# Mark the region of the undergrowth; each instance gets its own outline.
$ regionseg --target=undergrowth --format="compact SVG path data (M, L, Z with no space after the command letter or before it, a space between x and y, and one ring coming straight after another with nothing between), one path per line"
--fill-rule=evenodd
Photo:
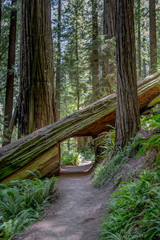
M30 180L31 179L13 181L7 184L0 184L0 239L12 239L16 234L20 232L28 226L38 220L40 216L40 213L48 203L50 196L52 193L53 189L56 179L54 176L52 179L47 179L41 180L37 178Z
M105 162L97 166L94 172L93 180L92 181L94 186L99 187L101 187L109 182L112 178L119 168L121 166L125 164L128 160L134 148L134 144L129 143L127 146L122 149L119 149L119 151L117 151L116 155L112 157L108 157L110 158Z
M160 171L160 128L160 115L159 111L155 110L152 115L146 118L144 117L142 122L143 128L151 131L147 138L144 138L137 141L133 148L139 146L139 150L137 155L144 155L152 150L157 151L157 156L155 165L154 169L146 170L137 178L132 179L132 181L121 183L119 189L113 193L111 198L108 202L109 206L109 209L103 223L101 230L101 240L128 240L132 239L139 240L155 240L160 239ZM118 170L119 164L113 157L106 165L105 176L109 176L109 180L113 173L113 169L116 171ZM111 170L111 174L109 173L108 166ZM122 179L121 175L117 182ZM122 152L125 151L125 147ZM118 165L116 166L116 162ZM114 165L116 168L114 169Z
M74 165L76 166L83 162L83 161L87 159L91 159L92 163L94 160L94 156L93 152L89 149L85 151L75 151L71 150L73 151L64 152L64 155L63 153L61 161L62 165Z
M132 151L137 151L137 146L139 149L137 155L137 156L146 154L146 153L151 151L153 149L158 152L157 153L157 159L159 158L160 154L160 113L159 109L154 109L151 115L147 117L142 116L144 117L141 121L142 128L146 130L151 130L154 132L146 139L145 137L144 139L139 135L130 143L122 149L119 149L113 157L108 157L107 162L106 159L107 155L109 155L113 152L114 148L114 131L112 130L108 135L108 137L106 141L105 146L103 146L103 151L101 155L102 159L104 159L104 162L103 162L97 166L94 172L93 178L93 182L94 186L99 187L100 187L108 183L121 166L125 164L129 159L130 155L134 152Z
M151 151L152 149L157 150L157 159L160 155L160 110L156 108L156 109L153 110L152 115L147 117L143 117L142 121L141 122L143 129L149 130L153 130L153 132L151 136L149 138L145 139L145 138L138 141L137 141L136 145L140 145L139 151L138 151L137 155L144 154Z
M62 157L61 161L62 165L78 165L79 163L79 153L78 152L70 151L68 152L66 152Z
M101 235L101 240L127 240L131 239L140 240L155 240L160 239L160 176L160 169L152 170L144 171L140 176L135 182L131 182L123 183L119 190L114 193L112 197L108 203L110 207L109 213L107 214L102 226Z

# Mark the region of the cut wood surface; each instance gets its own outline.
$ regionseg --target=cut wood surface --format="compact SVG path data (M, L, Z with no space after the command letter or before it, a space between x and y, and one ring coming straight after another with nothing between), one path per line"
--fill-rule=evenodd
M32 171L36 169L40 170L41 174L43 171L42 177L47 176L59 171L58 170L57 164L59 164L58 159L54 160L52 156L49 158L47 157L51 149L58 149L55 146L66 139L71 137L86 136L92 136L94 139L99 134L110 129L109 125L114 126L115 122L116 110L116 94L113 94L100 100L65 118L57 122L40 129L29 135L0 149L0 181L10 179L12 179L12 175L14 174L14 179L19 177L23 177L23 171L21 172L20 169L24 168L24 171L28 169ZM140 110L143 111L148 105L151 101L159 95L160 85L160 72L138 82L138 88L139 102ZM51 162L51 160L57 162L56 167ZM44 158L40 157L43 153ZM33 164L35 160L36 164Z

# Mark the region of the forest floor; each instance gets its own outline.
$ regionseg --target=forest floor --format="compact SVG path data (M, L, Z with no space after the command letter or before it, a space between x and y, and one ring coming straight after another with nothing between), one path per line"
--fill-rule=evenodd
M91 164L85 164L81 166L75 167L71 166L63 167L61 170L61 174L57 181L56 186L57 190L53 197L50 205L46 207L42 214L41 219L39 222L29 227L22 233L17 236L14 240L85 240L99 240L99 230L106 212L106 203L109 198L111 194L117 187L114 180L121 175L123 176L121 180L126 180L126 176L133 173L137 175L139 171L140 172L147 167L149 159L145 157L137 157L139 158L132 157L127 164L121 167L112 180L103 188L95 188L92 183Z
M91 165L89 164L85 164L77 167L72 167L70 166L62 168L62 172L56 185L58 189L53 199L51 204L46 208L42 215L42 219L37 223L29 227L15 239L32 240L93 240L98 239L98 230L101 226L102 220L105 214L105 204L107 200L107 195L109 198L112 188L107 188L104 192L104 189L99 189L95 188L92 184L91 178L91 174L89 170Z

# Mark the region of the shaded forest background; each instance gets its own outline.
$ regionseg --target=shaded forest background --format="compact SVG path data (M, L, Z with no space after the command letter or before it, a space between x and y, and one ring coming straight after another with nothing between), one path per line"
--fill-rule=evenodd
M51 7L52 34L54 54L54 86L55 91L57 120L61 119L78 110L116 91L116 66L115 55L116 50L114 20L114 5L107 14L105 8L109 1L84 0L86 1L76 0L51 0ZM14 78L13 82L14 86L13 101L13 112L18 100L20 81L20 29L21 25L20 10L20 1L12 0L0 1L1 5L0 26L0 118L0 143L7 141L3 136L4 125L6 124L4 116L5 110L6 86L7 79L10 75ZM135 14L136 48L137 74L138 80L156 71L160 65L160 58L155 56L160 56L160 1L149 1L143 0L141 1L135 0L134 10ZM11 40L11 36L16 39L15 54L15 64L13 63L9 67L9 43ZM150 13L151 9L149 2L156 5L156 25L150 26L151 17ZM13 133L12 140L18 139L18 127L15 127ZM150 48L151 44L151 39L156 40L156 46L153 41L154 55ZM107 17L109 12L111 15L108 21L113 20L110 24L110 28L107 27ZM12 20L16 25L16 29L14 28L12 34L10 28ZM156 30L156 37L152 31L151 30ZM152 59L156 59L152 63Z

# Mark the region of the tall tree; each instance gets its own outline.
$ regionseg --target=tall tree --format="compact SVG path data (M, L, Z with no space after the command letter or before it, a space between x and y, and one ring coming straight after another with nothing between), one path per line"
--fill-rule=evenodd
M110 46L113 46L113 39L111 43L111 41L105 41L109 44L106 44L106 46L103 50L103 65L102 69L103 79L103 83L104 89L108 90L107 91L107 94L109 94L113 92L113 84L114 86L116 81L115 74L115 54L112 47ZM104 4L103 21L103 33L105 37L106 40L110 40L115 37L115 16L116 4L115 0L104 0Z
M137 46L138 53L138 79L141 79L141 2L142 1L138 0L137 5L138 3L138 13L137 11L138 17L137 15L138 19L138 48Z
M15 57L16 39L16 32L17 14L17 10L13 8L11 11L10 22L9 40L8 59L8 67L7 74L6 91L5 102L4 125L4 134L3 132L4 137L3 137L5 141L4 141L3 145L5 145L11 142L11 133L9 129L9 125L12 117L13 103L14 82L14 73ZM18 0L12 0L12 8L17 1ZM5 140L8 139L7 141Z
M60 90L61 82L61 0L59 0L58 5L58 45L57 62L56 79L56 117L57 121L60 120L60 92L61 88Z
M1 41L1 33L2 19L2 0L0 0L0 43Z
M138 98L137 89L136 61L135 44L134 17L133 9L134 7L134 0L116 0L116 30L117 58L117 102L116 125L116 138L115 142L116 148L120 147L124 147L132 137L134 137L139 129L139 123L140 125L139 116Z
M146 70L147 66L146 60L144 55L143 57L143 61L142 59L143 67L143 78L145 78L147 74L147 68ZM144 50L143 51L145 50L146 46L146 40L145 35L142 40L142 46Z
M104 0L104 6L103 23L103 34L104 34L106 39L111 39L111 38L115 37L115 13L116 5L115 0Z
M150 72L152 73L156 72L157 68L157 47L156 30L156 4L155 0L149 0L149 12L150 28Z
M99 64L98 41L98 7L97 0L92 0L92 57L91 61L92 73L92 82L93 96L93 100L96 101L99 94Z
M51 13L50 0L25 0L21 2L21 39L20 74L21 79L20 86L20 96L19 119L19 137L22 135L26 135L55 121L55 111L54 88L54 81L53 58L53 53L51 23Z
M78 28L79 27L78 20L78 1L76 1L76 5L77 5L75 8L75 15L76 19L75 26L75 48L76 64L76 87L77 103L77 110L79 110L80 106L80 81L79 76L80 78L79 73L79 43Z

